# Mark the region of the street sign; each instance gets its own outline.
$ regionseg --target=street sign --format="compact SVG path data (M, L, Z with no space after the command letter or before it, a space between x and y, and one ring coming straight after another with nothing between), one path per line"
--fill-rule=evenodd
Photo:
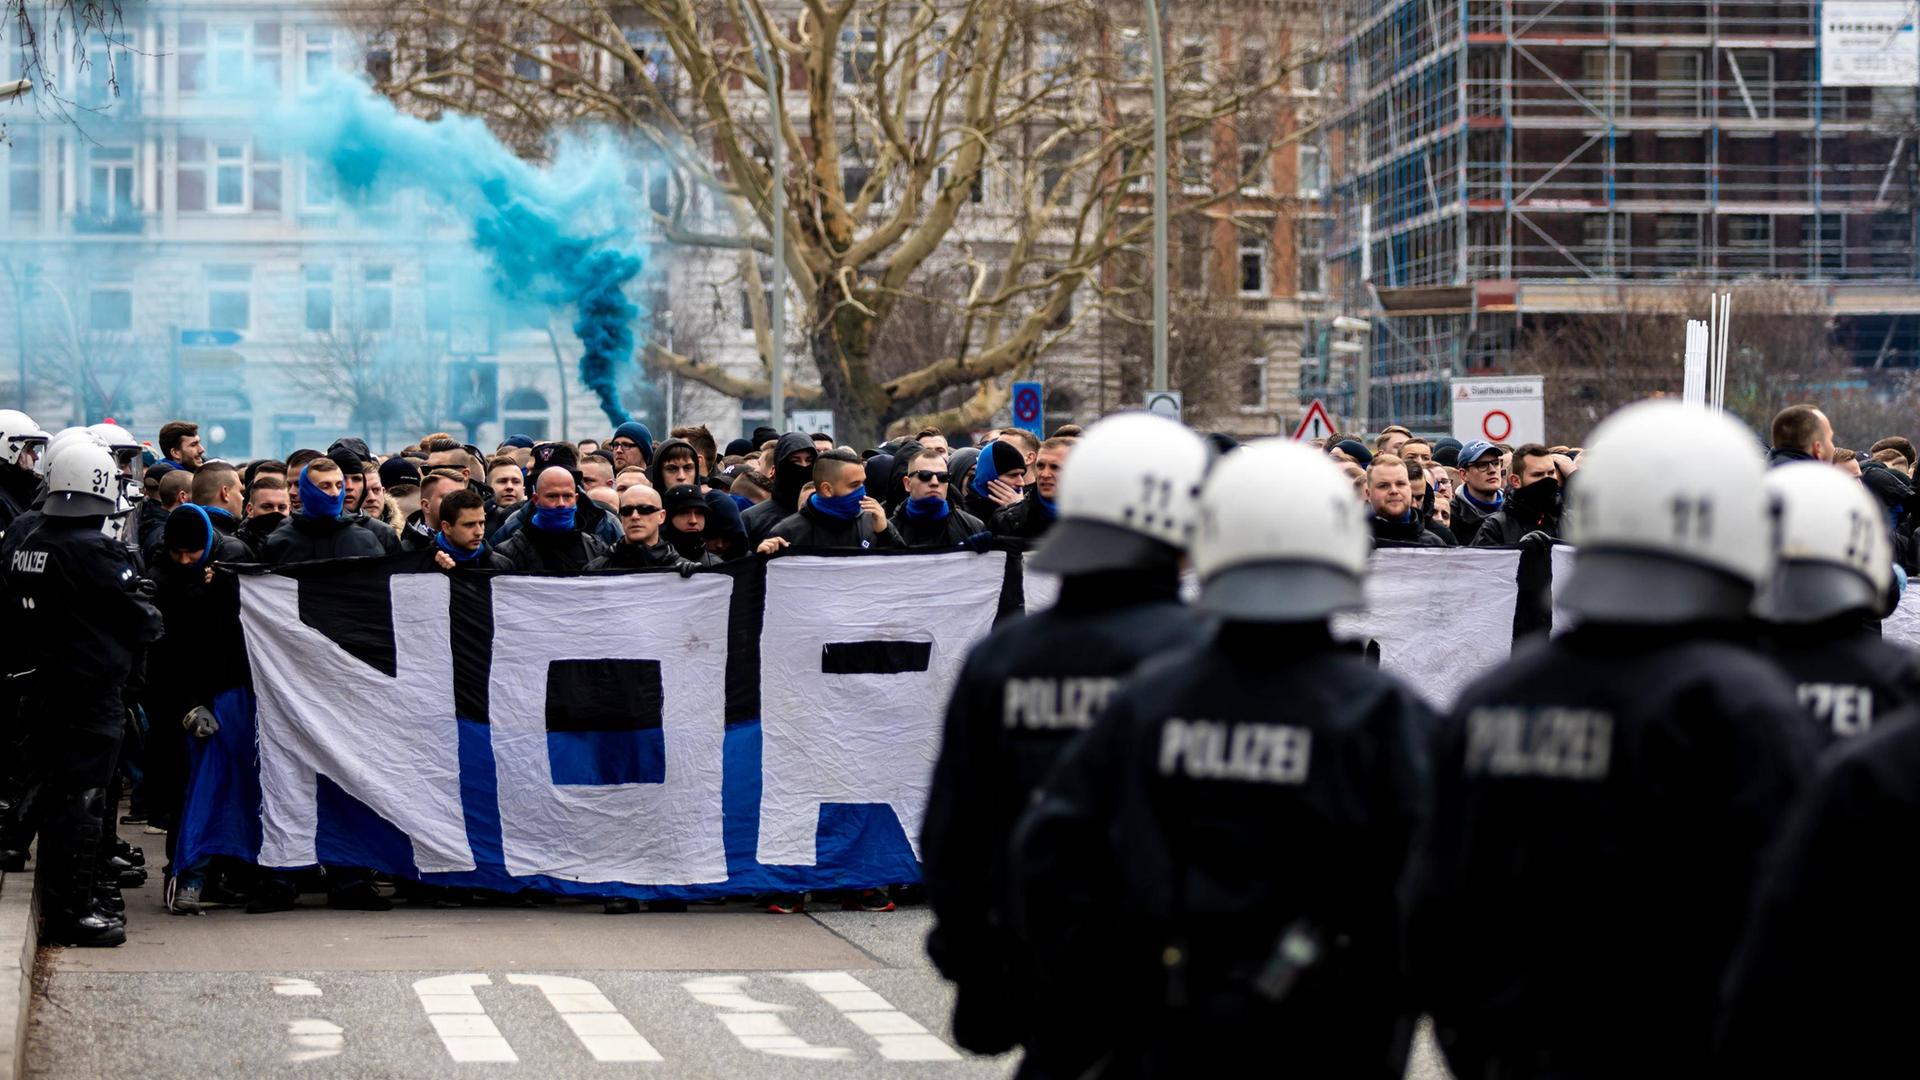
M1315 398L1311 403L1291 437L1296 441L1307 441L1326 438L1336 431L1323 401Z
M820 432L831 436L835 436L833 414L831 410L790 410L787 415L790 430L806 433Z
M189 329L180 331L179 343L183 347L198 348L237 346L243 339L243 335L237 331L225 329Z
M1479 440L1516 446L1531 442L1544 442L1546 438L1543 399L1543 376L1511 376L1504 377L1456 378L1452 380L1452 431L1454 437L1464 443Z
M1043 384L1038 381L1023 381L1012 384L1012 426L1026 430L1040 438L1044 438L1044 405Z
M1155 391L1148 394L1144 405L1148 412L1178 421L1182 418L1182 393L1178 391Z

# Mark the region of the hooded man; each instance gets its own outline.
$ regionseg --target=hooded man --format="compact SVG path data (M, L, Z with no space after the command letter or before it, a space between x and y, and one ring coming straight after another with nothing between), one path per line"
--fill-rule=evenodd
M648 472L649 480L657 490L663 492L680 485L699 486L702 482L698 449L689 440L669 437L656 446Z
M1068 454L1076 440L1072 438L1055 437L1042 442L1029 469L1031 480L1021 501L998 511L989 522L993 535L1032 540L1043 536L1058 518L1057 493L1059 478Z
M865 491L863 461L851 451L836 449L820 455L814 465L813 476L816 491L797 512L783 520L756 549L766 555L788 547L799 549L840 548L866 549L905 546L887 517L884 508Z
M740 508L728 492L715 490L707 492L704 497L707 507L705 535L707 552L718 561L726 561L743 557L749 552L746 532L742 521Z
M800 492L811 479L818 453L807 433L791 432L779 437L774 450L774 487L771 498L743 512L742 517L750 544L757 546L782 522L797 511Z
M665 521L660 530L660 537L682 557L698 564L718 563L718 557L710 555L706 548L706 535L708 503L696 485L680 484L669 487L659 494L665 510ZM664 460L665 453L658 455Z
M496 547L496 554L511 570L579 570L608 552L608 546L595 535L582 530L577 486L571 471L564 467L551 465L536 473L535 494L524 513L524 525Z
M344 506L346 481L340 466L331 458L319 457L307 463L296 481L300 496L300 511L269 535L260 548L261 561L275 565L347 557L376 557L389 553L386 546L374 531L362 526L359 515L347 516Z
M1024 453L1010 441L994 440L981 449L962 497L962 508L982 520L989 521L1002 509L1017 504L1023 497L1027 474L1027 465Z
M905 474L906 497L899 510L891 517L906 546L912 548L930 548L955 546L982 532L985 528L978 518L950 505L948 494L951 478L944 452L937 449L922 449L913 457Z

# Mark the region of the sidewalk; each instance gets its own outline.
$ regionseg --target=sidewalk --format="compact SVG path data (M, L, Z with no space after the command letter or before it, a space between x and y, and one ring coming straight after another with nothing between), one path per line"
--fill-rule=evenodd
M37 948L36 919L33 870L20 873L0 873L0 1080L14 1080L24 1073L24 1056L28 1016L32 995L31 983Z

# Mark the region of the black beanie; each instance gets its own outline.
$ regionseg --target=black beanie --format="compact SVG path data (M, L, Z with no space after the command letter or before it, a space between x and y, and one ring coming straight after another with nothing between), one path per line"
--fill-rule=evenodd
M350 448L337 446L326 456L339 466L344 476L363 476L365 466L361 458Z
M756 428L750 438L753 450L757 450L768 442L776 440L780 435L772 427L761 426Z
M746 439L736 439L727 444L723 456L749 456L758 448Z
M533 464L529 474L536 476L548 466L558 465L567 469L571 472L577 472L578 461L576 453L572 447L564 443L550 442L535 447L533 451Z
M170 551L194 551L206 553L211 545L212 531L209 517L205 509L193 504L184 504L171 511L165 520L163 528L163 546Z
M690 485L675 485L664 492L663 505L669 519L682 510L687 509L698 509L704 512L708 509L707 503L697 487Z

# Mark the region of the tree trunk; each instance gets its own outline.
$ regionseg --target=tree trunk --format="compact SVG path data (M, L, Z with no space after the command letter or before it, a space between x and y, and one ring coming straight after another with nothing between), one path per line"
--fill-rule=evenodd
M817 300L816 310L830 310L835 314L821 322L810 337L810 351L820 376L823 403L834 413L836 439L843 444L864 448L881 442L886 402L884 389L872 378L870 347L873 338L874 318L851 304L836 304L835 286L829 278Z

